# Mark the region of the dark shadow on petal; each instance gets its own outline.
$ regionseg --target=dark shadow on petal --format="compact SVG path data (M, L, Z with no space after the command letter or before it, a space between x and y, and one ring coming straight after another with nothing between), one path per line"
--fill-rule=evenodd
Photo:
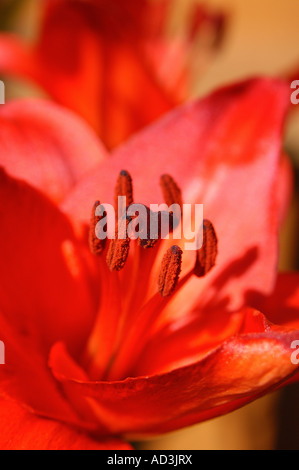
M217 289L221 289L231 278L238 278L245 274L251 267L258 258L259 251L257 246L248 249L244 255L231 262L219 276L215 280L213 284Z
M222 271L215 279L212 283L211 286L217 293L209 302L204 305L205 310L218 310L222 308L225 309L229 305L230 301L227 295L225 299L221 291L226 285L230 280L235 279L241 278L253 265L258 259L259 251L257 246L252 246L254 247L249 248L245 253L234 260L225 268ZM244 295L244 305L246 305L247 295Z

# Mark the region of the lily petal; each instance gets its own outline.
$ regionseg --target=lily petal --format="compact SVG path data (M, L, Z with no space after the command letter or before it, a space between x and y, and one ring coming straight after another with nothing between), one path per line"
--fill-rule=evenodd
M299 331L282 334L277 332L240 335L225 342L207 356L195 364L164 374L149 377L129 378L121 382L85 382L66 375L59 365L52 364L54 375L63 386L72 387L73 393L82 398L91 398L97 402L99 417L110 430L111 434L120 434L138 437L164 433L227 413L278 387L291 376L299 378L299 366L291 363L291 344L298 337Z
M36 80L36 67L34 58L30 48L25 45L18 37L12 34L6 34L2 33L0 36L0 62L1 76L3 72L8 76L25 77L29 80Z
M140 38L136 30L135 17L132 13L136 7L141 15L146 15L145 2L134 3L134 9L131 8L130 1L115 5L114 2L103 2L61 1L48 2L40 41L36 49L37 61L40 65L43 85L55 99L79 113L94 127L108 148L115 146L133 132L138 130L170 109L175 103L162 89L142 59L143 55L138 49ZM147 96L147 106L140 106L146 96ZM57 80L49 80L54 71Z
M162 0L155 2L148 0L99 1L95 0L44 0L43 5L43 12L40 36L35 45L28 47L12 35L0 35L0 74L16 75L30 80L39 85L59 103L70 108L83 117L98 133L107 146L111 148L123 141L130 135L167 112L181 100L182 96L190 95L191 77L194 73L191 66L196 63L197 75L201 73L213 53L217 50L223 34L224 18L222 14L209 12L204 6L193 6L187 31L169 38L167 34L167 22L172 5L171 0Z
M11 175L26 181L46 194L56 202L60 202L79 180L98 164L106 158L106 152L96 136L80 118L76 117L73 113L47 101L37 100L22 100L9 103L0 108L0 140L1 144L0 157L0 163Z
M25 406L39 415L75 425L81 424L79 416L71 407L65 398L59 391L47 366L47 360L37 343L28 338L25 331L20 331L12 326L6 319L7 316L0 312L0 337L4 345L5 353L5 364L0 366L1 389L0 393L15 400L21 405ZM88 427L88 422L86 421L83 426Z
M0 176L1 259L0 272L1 281L0 292L0 307L15 330L21 332L45 353L54 342L63 338L71 349L78 352L83 346L94 320L98 299L97 287L93 283L94 266L92 258L83 245L75 237L69 221L48 199L25 183L11 178L2 169Z
M154 375L163 372L167 372L199 361L211 351L228 339L241 332L247 315L253 316L252 309L245 308L239 312L230 313L221 308L214 311L202 311L199 309L192 312L187 316L175 322L171 321L163 326L155 333L149 336L149 340L142 351L135 359L135 363L130 364L127 375L132 376Z
M161 87L143 59L143 54L138 51L137 41L132 39L132 32L136 35L135 24L127 10L127 5L115 5L92 2L51 0L45 3L44 18L38 43L29 51L20 45L16 38L1 36L0 41L0 73L15 74L34 81L44 89L59 103L73 110L94 128L108 147L114 146L123 140L130 134L154 120L174 106L175 102ZM144 96L147 96L147 106L143 106ZM142 6L142 15L147 15Z
M106 450L132 450L131 446L120 440L114 439L99 441L85 433L75 428L68 427L56 421L47 420L36 416L12 400L0 396L0 418L2 431L0 437L0 450Z

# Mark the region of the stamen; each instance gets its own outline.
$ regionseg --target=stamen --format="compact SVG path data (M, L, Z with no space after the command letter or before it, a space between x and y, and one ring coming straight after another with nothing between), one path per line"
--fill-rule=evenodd
M160 184L162 189L163 195L165 202L168 206L170 206L174 204L178 204L181 208L183 207L181 190L175 181L170 175L166 174L165 174L161 176L160 180Z
M89 234L89 244L91 252L95 255L99 256L103 251L105 247L106 241L107 240L102 240L96 237L96 226L104 216L96 216L96 211L97 207L101 205L99 201L96 201L93 207L91 215Z
M159 238L160 227L161 223L161 218L159 213L157 213L158 221L158 228L157 226L158 232L154 234L150 233L151 223L151 216L153 216L153 214L151 210L146 206L144 206L146 210L147 214L147 222L146 220L147 233L143 233L143 232L144 231L140 230L139 244L143 249L153 248L157 242ZM152 234L154 238L149 238L151 237Z
M161 269L158 281L158 290L162 297L166 297L172 294L175 289L178 282L179 276L181 271L182 257L182 251L179 247L175 245L170 248L166 253L162 261Z
M212 224L209 220L203 220L203 244L201 248L197 251L197 255L196 264L194 270L194 274L198 277L203 277L213 268L215 264L218 251L218 242L215 230Z
M130 239L127 235L127 231L128 221L124 221L117 229L116 232L117 238L111 240L108 250L107 255L106 261L108 266L111 271L120 271L124 266L126 262L129 253Z
M119 175L117 181L115 188L115 208L117 213L118 205L118 197L121 196L125 196L126 198L126 207L130 206L133 202L133 190L132 179L128 171L124 170L122 170Z

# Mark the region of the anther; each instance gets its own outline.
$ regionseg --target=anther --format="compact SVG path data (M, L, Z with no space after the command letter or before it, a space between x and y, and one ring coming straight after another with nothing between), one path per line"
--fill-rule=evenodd
M176 288L181 270L182 258L182 250L177 246L172 246L165 254L163 258L159 277L158 282L158 290L162 297L166 297L172 294Z
M170 211L171 222L170 227L170 232L174 231L174 230L179 224L181 220L183 208L183 204L181 191L179 187L173 178L167 174L163 174L160 179L160 183L162 190L164 199L169 208L171 208Z
M105 248L106 240L104 240L97 238L96 231L96 226L104 216L97 216L96 213L97 207L101 205L99 201L96 201L93 207L91 215L89 233L89 246L92 253L97 256L101 254Z
M130 206L133 202L133 189L132 180L131 176L128 171L124 170L122 170L119 175L117 181L115 188L115 205L116 211L118 208L118 197L126 197L126 207Z
M124 266L126 262L129 253L130 239L127 235L127 229L128 223L127 221L118 226L116 233L116 238L110 241L108 250L106 260L108 266L111 271L120 271Z
M203 277L213 268L215 264L218 251L218 242L215 230L212 224L209 220L203 220L203 243L201 248L197 252L197 257L195 266L194 270L194 274L198 277Z
M181 191L179 187L175 181L170 175L166 174L165 174L161 176L160 180L160 184L162 189L163 195L165 202L168 206L175 204L179 205L181 209L183 207L182 200L182 196Z

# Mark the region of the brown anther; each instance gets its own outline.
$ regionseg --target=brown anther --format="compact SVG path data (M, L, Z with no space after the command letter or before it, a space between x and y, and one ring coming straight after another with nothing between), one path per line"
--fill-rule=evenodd
M175 181L170 175L166 174L165 174L161 176L160 180L160 184L162 189L163 195L165 202L168 206L175 204L179 205L182 209L183 206L182 201L182 196L181 191L179 187Z
M132 179L128 171L124 170L122 170L119 175L117 181L115 188L114 198L115 208L117 213L118 211L118 197L125 196L126 198L126 207L130 206L133 202L133 190Z
M139 231L139 237L138 241L140 246L145 249L152 248L155 246L158 241L159 237L160 224L161 224L160 220L160 216L158 212L156 215L158 218L157 222L158 226L157 228L158 232L153 234L150 233L151 221L151 216L152 218L155 214L151 211L149 207L145 206L144 206L146 210L147 214L146 227L147 231L148 232L144 233L141 228ZM150 238L151 236L152 234L152 238Z
M176 288L181 270L182 258L182 250L177 246L173 246L169 249L168 249L163 258L160 272L158 282L158 290L162 297L166 297L172 294L175 289Z
M99 255L103 252L106 243L106 239L103 240L98 238L96 234L96 226L101 220L104 216L97 216L96 213L97 207L101 205L99 201L96 201L93 207L91 214L89 233L89 243L90 249L93 254L98 256Z
M110 241L110 243L107 254L106 261L108 266L111 271L120 271L124 266L126 262L129 253L130 239L127 235L126 230L127 232L128 221L125 221L117 228L116 233L116 238Z
M153 248L156 244L158 240L156 239L143 239L139 238L139 244L142 248L146 249Z
M215 264L218 251L218 242L215 230L212 224L209 220L203 220L203 244L201 248L197 252L197 257L195 266L194 270L194 274L198 277L203 277L213 268Z

